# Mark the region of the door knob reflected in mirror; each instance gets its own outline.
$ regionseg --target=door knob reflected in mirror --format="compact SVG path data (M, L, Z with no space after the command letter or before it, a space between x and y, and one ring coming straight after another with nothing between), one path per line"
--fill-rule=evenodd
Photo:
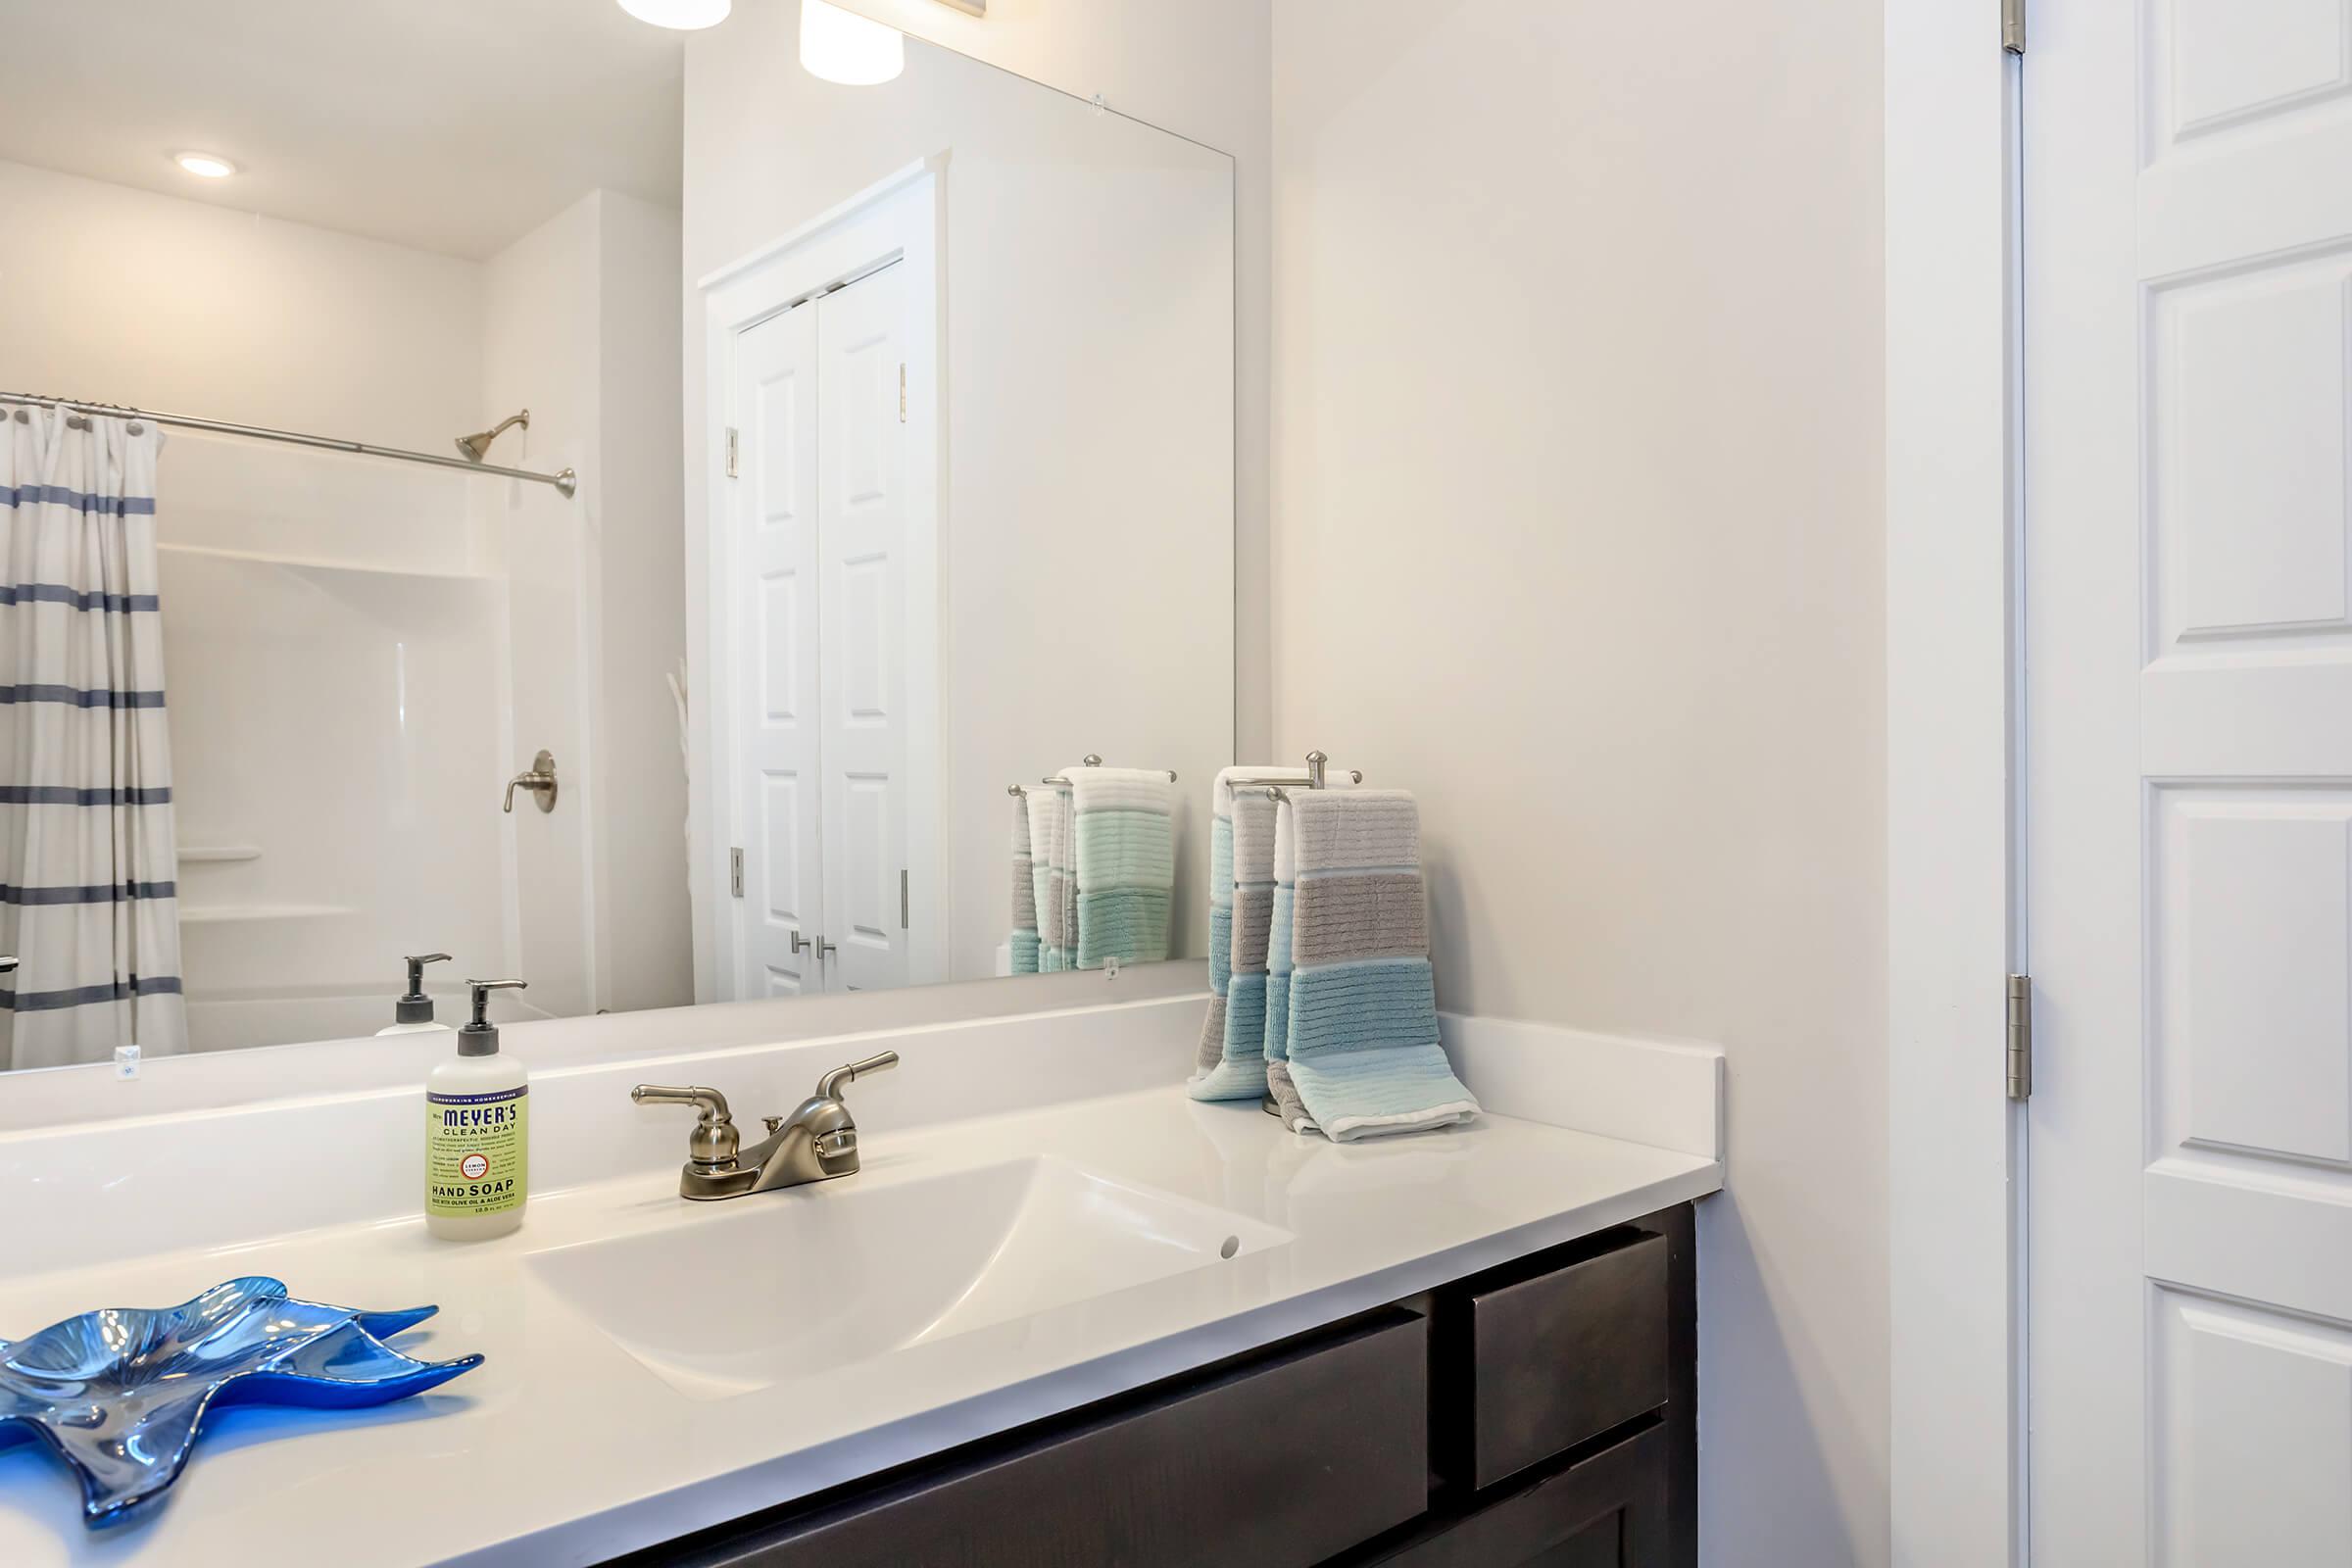
M555 760L549 751L542 749L536 754L530 769L516 775L507 783L502 810L509 813L513 812L514 792L518 787L533 792L541 812L552 812L556 806L558 791Z

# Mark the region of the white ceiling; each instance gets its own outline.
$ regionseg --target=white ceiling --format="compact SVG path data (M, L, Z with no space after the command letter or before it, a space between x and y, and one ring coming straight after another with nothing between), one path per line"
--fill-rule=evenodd
M611 0L0 0L0 158L472 259L491 255L598 185L674 208L680 199L683 35L637 23ZM188 148L220 153L244 171L225 181L195 178L175 168L169 155Z

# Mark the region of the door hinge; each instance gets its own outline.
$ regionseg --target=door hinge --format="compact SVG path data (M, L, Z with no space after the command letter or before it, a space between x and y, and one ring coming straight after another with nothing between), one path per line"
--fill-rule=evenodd
M909 911L909 871L903 868L901 874L901 929L906 930L910 928Z
M731 848L730 853L730 886L731 896L737 899L744 898L744 851L739 848Z
M2022 55L2026 52L2026 0L2001 0L2001 20L2002 47L2006 53Z
M907 385L906 367L903 362L899 368L899 416L902 423L907 422Z
M2006 1039L2006 1085L2008 1099L2019 1102L2030 1100L2034 1087L2034 1038L2032 982L2028 975L2012 974L2007 977Z
M739 477L739 432L736 427L728 426L725 433L725 473L728 478Z

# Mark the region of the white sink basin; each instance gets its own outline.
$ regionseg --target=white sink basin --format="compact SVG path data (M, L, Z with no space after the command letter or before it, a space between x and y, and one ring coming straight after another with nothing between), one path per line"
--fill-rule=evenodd
M1240 1215L1102 1177L1057 1157L1039 1156L936 1177L860 1186L858 1177L721 1200L718 1219L681 1213L675 1228L570 1246L530 1256L531 1272L649 1369L689 1396L713 1399L753 1392L812 1369L873 1358L1225 1261L1289 1242L1290 1234Z

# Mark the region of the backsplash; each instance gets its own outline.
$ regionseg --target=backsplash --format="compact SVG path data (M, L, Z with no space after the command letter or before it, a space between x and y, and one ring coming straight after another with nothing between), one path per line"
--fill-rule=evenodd
M321 1226L416 1215L421 1184L422 1070L410 1083L224 1109L0 1135L0 1210L10 1214L11 1253L47 1271L92 1266L143 1253L233 1246ZM1198 1036L1205 993L1140 1002L772 1043L657 1049L589 1063L532 1068L532 1185L540 1198L580 1183L676 1166L685 1141L678 1118L632 1104L628 1090L645 1079L706 1083L724 1092L745 1120L793 1106L827 1069L888 1048L901 1053L901 1069L856 1089L860 1124L874 1134L1167 1085L1179 1075ZM517 1055L562 1023L509 1031Z

